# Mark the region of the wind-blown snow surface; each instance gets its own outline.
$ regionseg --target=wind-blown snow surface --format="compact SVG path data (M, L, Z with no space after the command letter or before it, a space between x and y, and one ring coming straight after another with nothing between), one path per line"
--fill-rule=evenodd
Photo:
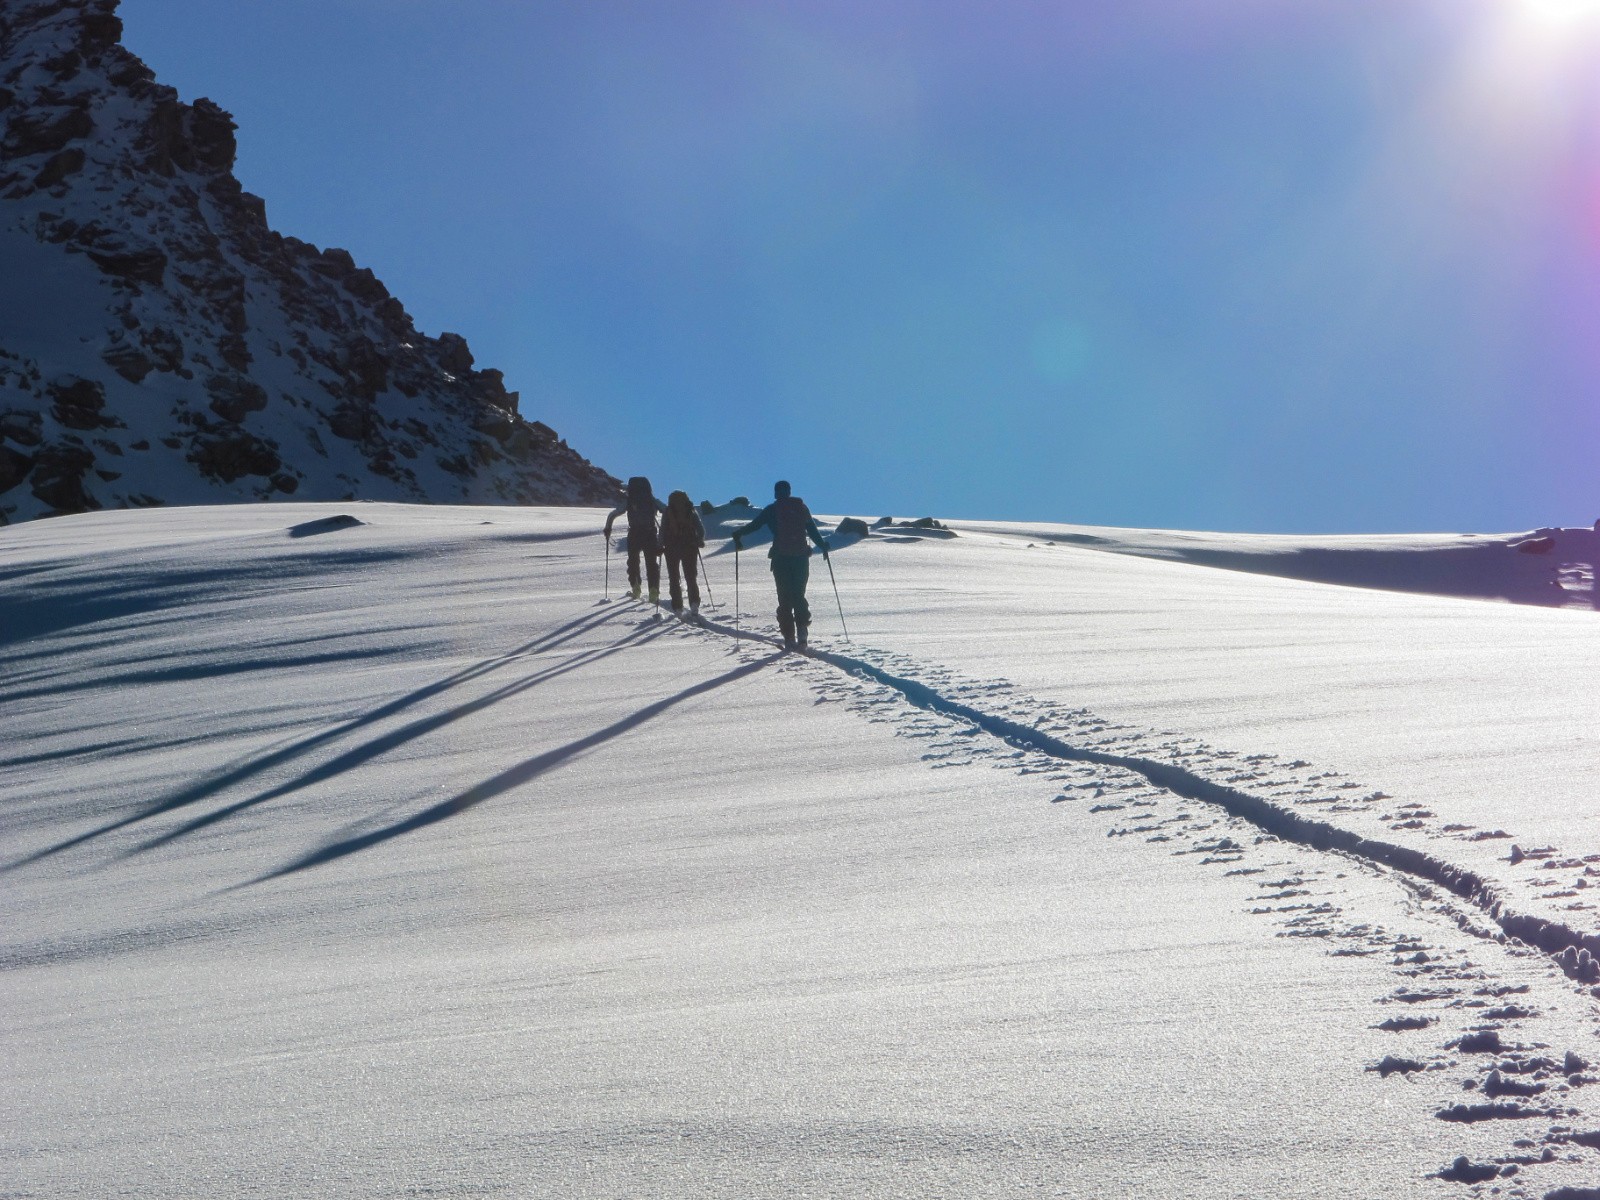
M1365 591L1045 545L1015 530L874 534L833 554L853 641L842 641L824 564L813 571L817 658L774 652L763 558L741 556L742 641L733 638L734 555L713 543L709 628L668 621L604 588L600 512L374 505L152 510L65 518L0 531L0 795L4 795L0 1164L6 1195L1071 1196L1449 1196L1474 1187L1531 1197L1600 1184L1593 968L1505 938L1505 923L1592 937L1597 620L1589 613Z

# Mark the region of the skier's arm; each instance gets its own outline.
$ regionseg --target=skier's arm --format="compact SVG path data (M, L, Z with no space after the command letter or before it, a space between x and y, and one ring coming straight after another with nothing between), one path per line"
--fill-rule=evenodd
M617 517L623 515L627 510L626 503L611 512L606 519L604 530L604 535L609 538L611 535L614 522Z
M829 552L829 547L813 518L807 518L807 532L826 558Z
M746 537L763 526L768 524L772 515L771 506L767 506L752 522L744 527L733 532L732 538L737 548L742 538Z

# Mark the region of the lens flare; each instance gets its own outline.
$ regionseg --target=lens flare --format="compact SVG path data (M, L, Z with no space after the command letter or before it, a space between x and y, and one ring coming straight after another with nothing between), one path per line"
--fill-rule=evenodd
M1557 26L1572 26L1586 23L1600 25L1600 0L1516 0L1516 4L1528 18L1540 23Z

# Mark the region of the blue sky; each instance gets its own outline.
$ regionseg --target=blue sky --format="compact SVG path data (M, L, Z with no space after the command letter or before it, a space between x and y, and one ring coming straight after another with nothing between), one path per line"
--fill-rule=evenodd
M1493 530L1593 522L1600 504L1600 0L1074 0L1055 3L607 0L122 0L127 44L187 99L209 95L240 120L240 180L266 198L275 229L351 252L384 279L426 332L459 331L544 420L600 465L703 497L764 496L781 475L819 511L1276 531Z

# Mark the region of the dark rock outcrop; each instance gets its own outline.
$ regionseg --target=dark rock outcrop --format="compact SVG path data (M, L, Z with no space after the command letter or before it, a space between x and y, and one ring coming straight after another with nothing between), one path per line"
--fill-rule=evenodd
M31 479L31 493L48 508L50 514L82 512L100 507L84 488L83 479L94 463L94 455L80 444L46 444L35 457Z
M0 414L0 437L25 446L38 446L42 439L42 418L38 412L13 410Z
M268 397L265 389L247 378L236 376L211 376L205 382L205 387L211 398L209 408L228 422L241 423L249 413L264 410L268 404Z
M280 469L281 459L273 446L242 429L198 435L194 440L189 458L203 474L229 484L245 476L271 476Z
M68 376L51 383L46 390L53 401L49 414L64 427L77 430L98 430L105 422L103 415L105 392L103 386L95 381L72 376Z
M55 153L63 150L73 141L88 137L93 131L93 122L85 106L66 108L42 108L34 111L17 113L8 120L4 142L0 144L8 156L23 157Z
M0 443L0 493L6 492L16 487L24 481L34 464L33 456L20 453Z
M122 253L98 253L92 250L87 252L87 257L109 275L158 287L162 284L167 264L167 256L157 248L146 248Z

